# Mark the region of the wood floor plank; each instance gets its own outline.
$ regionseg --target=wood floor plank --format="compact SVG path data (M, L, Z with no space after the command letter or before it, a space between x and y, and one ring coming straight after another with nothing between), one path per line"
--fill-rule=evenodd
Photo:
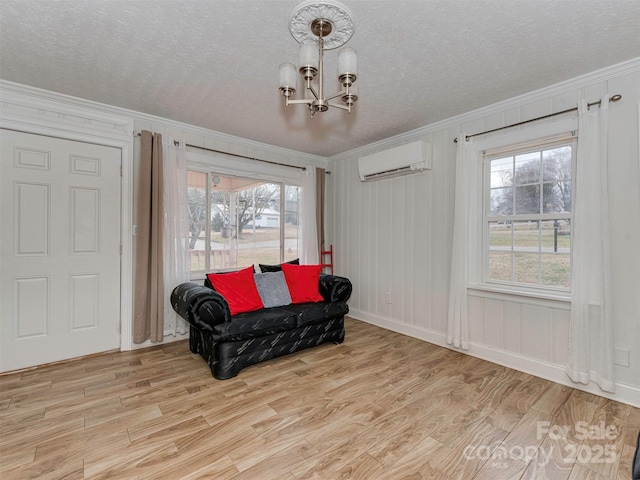
M26 464L32 463L35 459L36 448L34 444L32 447L24 446L20 449L13 449L9 452L4 448L0 457L0 472L4 472L8 470L16 469ZM2 478L1 474L0 478Z
M525 462L513 456L508 455L504 458L493 457L483 465L476 475L472 478L475 480L494 480L498 478L501 480L519 480L528 465Z
M628 480L631 476L632 468L635 455L635 446L630 446L625 444L620 452L619 459L615 476L609 478L614 478L617 480Z
M640 410L362 322L346 318L347 340L341 345L327 344L246 368L237 377L223 381L214 379L202 358L189 351L187 340L128 352L114 352L0 376L0 479L119 479L132 480L181 479L250 480L355 479L378 480L585 480L628 480L640 424ZM602 426L616 428L612 438L586 438L580 428ZM599 448L615 451L615 462L597 462L594 456Z
M306 462L308 457L309 446L303 441L291 443L289 447L275 452L264 460L230 478L233 480L253 480L257 479L270 480L278 480L291 475L291 469Z
M179 439L175 442L179 455L199 455L207 458L212 462L216 461L224 457L230 457L233 453L242 449L247 445L264 445L264 441L249 427L237 429L223 429L205 428ZM260 452L270 453L268 447Z
M128 428L139 423L145 423L162 416L162 412L156 404L133 408L120 405L117 405L112 408L106 409L93 410L85 415L85 429L92 429L108 431L127 431Z
M415 444L413 449L405 453L400 457L391 462L389 458L383 459L378 458L385 466L383 474L380 478L406 480L419 479L442 480L450 480L448 474L437 469L436 466L444 457L450 453L452 449L438 442L431 437L427 437L419 443Z
M67 480L84 479L84 469L82 461L75 460L71 462L65 457L61 457L56 459L42 462L38 461L28 464L26 464L14 469L2 472L2 480L25 480L29 479L40 480L56 480L63 479Z
M92 453L86 456L84 462L84 478L120 478L125 476L138 478L140 473L152 471L161 472L166 465L170 464L178 453L176 446L172 443L161 446L153 444L139 443L130 443L125 447L115 447L105 452Z
M173 480L177 479L186 480L210 480L229 479L239 473L234 463L228 456L224 456L212 462L210 457L199 452L195 455L185 455L178 461L174 461L161 471L155 469L147 473L144 473L139 476L140 480ZM292 478L289 480L296 480Z
M541 479L556 480L567 480L575 464L575 458L570 455L577 444L568 439L557 436L551 437L547 435L536 453L528 464L521 480L537 480Z

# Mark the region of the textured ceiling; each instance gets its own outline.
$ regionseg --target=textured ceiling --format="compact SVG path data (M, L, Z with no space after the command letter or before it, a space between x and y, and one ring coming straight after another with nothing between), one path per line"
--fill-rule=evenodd
M285 108L277 87L278 65L286 61L297 63L298 45L288 31L288 17L298 0L60 0L0 0L0 78L7 80L170 119L274 145L324 156L329 156L640 56L640 0L342 0L352 13L357 29L348 44L358 51L359 99L351 116L335 108L310 119L305 107L298 105ZM326 90L334 92L337 51L325 54Z

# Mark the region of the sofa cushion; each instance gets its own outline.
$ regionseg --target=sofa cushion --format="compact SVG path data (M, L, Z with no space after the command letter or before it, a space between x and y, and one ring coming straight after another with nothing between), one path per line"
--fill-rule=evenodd
M265 273L268 272L274 272L281 271L282 269L281 264L275 265L271 265L259 264L259 269L260 267L261 272ZM299 265L299 259L295 259L293 260L285 263L290 264Z
M331 319L342 317L349 312L348 304L344 302L331 303L322 302L316 303L293 304L285 307L280 307L280 310L285 310L295 317L295 326L300 327L327 321Z
M299 265L283 264L282 268L289 290L293 304L312 302L320 302L324 300L323 296L319 293L319 284L320 274L322 267L321 265Z
M276 272L260 273L254 273L254 280L263 304L265 308L287 305L291 304L291 296L282 270Z
M213 272L209 274L206 274L203 285L211 289L215 289L214 288L210 281L209 276L209 275L214 274L216 275L231 274L237 273L237 270L227 271ZM251 266L253 273L255 273L255 266L253 265Z
M243 340L222 342L218 343L218 352L221 357L232 357L249 355L257 351L260 355L265 351L273 348L277 349L283 347L291 353L310 344L304 346L304 341L311 339L314 343L324 335L330 335L334 338L341 334L344 338L344 321L342 317L324 322L273 334Z
M216 341L235 341L259 337L293 329L297 326L297 318L295 313L287 310L283 310L283 307L273 307L239 314L233 317L230 322L221 323L214 326L213 331L216 336Z
M207 274L207 277L215 290L224 297L228 304L232 316L245 312L254 311L264 307L255 283L253 270L253 266L234 272L215 274Z

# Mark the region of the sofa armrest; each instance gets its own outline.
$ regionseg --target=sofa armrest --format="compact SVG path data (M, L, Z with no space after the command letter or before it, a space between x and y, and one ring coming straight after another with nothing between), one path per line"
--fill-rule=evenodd
M201 330L212 331L214 326L231 320L231 316L229 307L225 299L220 294L205 286L189 282L178 285L171 293L171 304L176 312L193 326Z
M347 278L343 277L326 274L321 274L320 277L319 291L325 301L330 303L345 302L350 298L352 291L352 284Z

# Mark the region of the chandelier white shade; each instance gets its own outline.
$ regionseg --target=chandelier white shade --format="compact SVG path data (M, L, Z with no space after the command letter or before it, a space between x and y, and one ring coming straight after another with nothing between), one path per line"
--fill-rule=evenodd
M298 68L290 62L281 64L279 70L279 89L285 99L285 106L292 104L307 104L312 119L316 112L324 112L333 106L351 113L351 108L358 98L355 84L357 77L357 55L355 50L349 47L341 49L338 54L338 65L337 78L340 90L336 93L326 96L324 92L324 77L323 60L324 50L340 47L350 39L355 28L350 12L340 3L332 1L304 1L290 13L290 32L300 44ZM296 91L298 72L304 81L304 99L292 99ZM342 103L330 102L338 98Z

